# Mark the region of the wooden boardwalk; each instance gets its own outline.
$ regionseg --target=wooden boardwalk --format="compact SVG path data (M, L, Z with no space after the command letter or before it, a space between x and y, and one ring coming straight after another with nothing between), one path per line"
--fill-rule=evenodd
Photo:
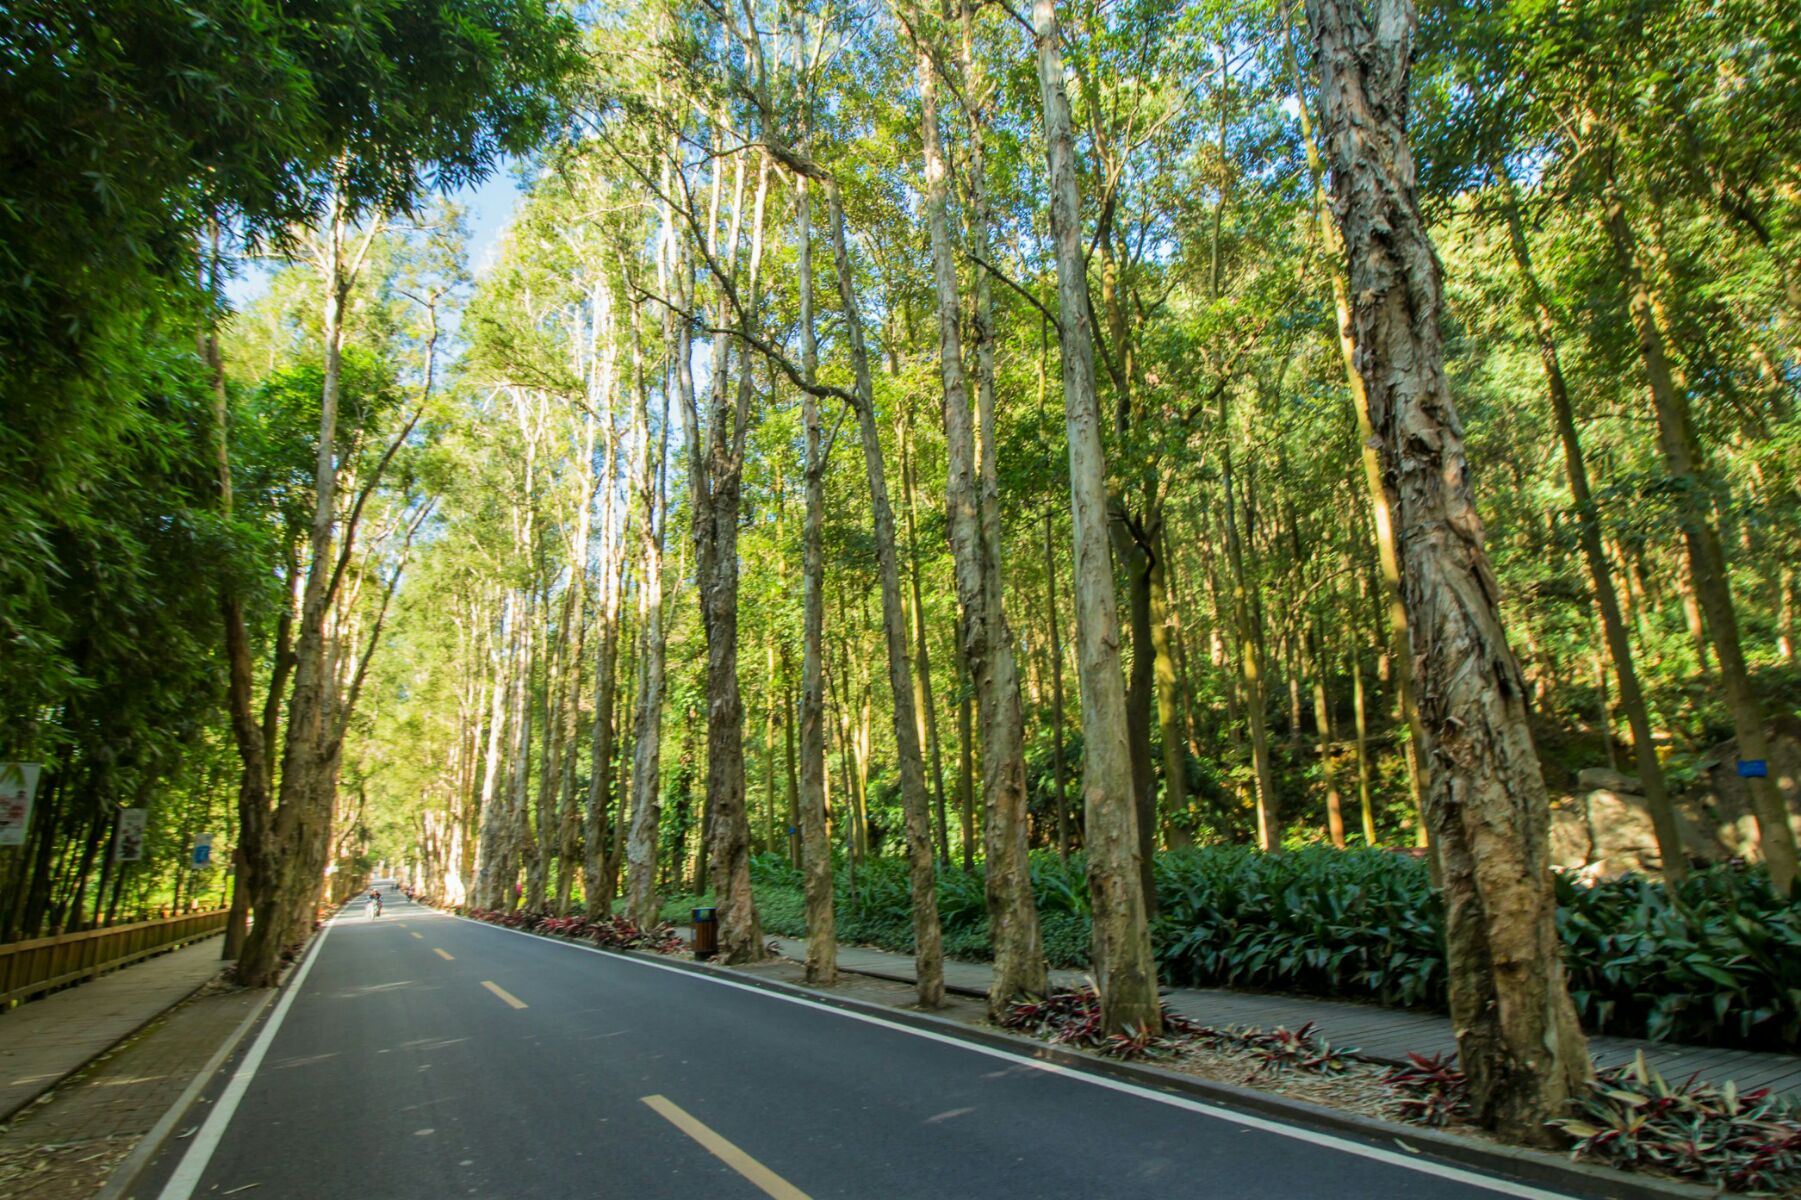
M1226 989L1168 989L1164 995L1171 1010L1203 1024L1296 1028L1311 1021L1334 1047L1355 1048L1359 1057L1383 1063L1403 1063L1409 1053L1454 1056L1457 1048L1448 1016L1338 1001L1225 990ZM1620 1037L1590 1036L1590 1052L1603 1068L1630 1063L1641 1050L1649 1064L1674 1085L1694 1075L1713 1084L1735 1083L1742 1092L1766 1087L1801 1100L1801 1056L1663 1043ZM915 979L911 956L858 947L839 947L840 970L911 983ZM966 994L985 995L992 974L989 964L945 961L946 989ZM787 958L805 959L805 940L773 938ZM1072 987L1086 981L1083 971L1052 971L1053 983Z

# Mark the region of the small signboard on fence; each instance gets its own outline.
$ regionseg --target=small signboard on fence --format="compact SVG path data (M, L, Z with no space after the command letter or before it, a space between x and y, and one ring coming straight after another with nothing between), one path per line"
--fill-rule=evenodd
M121 811L114 843L114 859L118 862L140 862L144 856L145 828L148 810L143 808L132 808Z
M38 763L0 762L0 846L24 844L32 810L41 767Z

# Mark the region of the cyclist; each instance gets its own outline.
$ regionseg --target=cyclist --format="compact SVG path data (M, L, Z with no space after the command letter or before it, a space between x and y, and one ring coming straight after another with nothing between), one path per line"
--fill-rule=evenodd
M381 915L382 899L379 889L372 887L369 894L369 912L372 919Z

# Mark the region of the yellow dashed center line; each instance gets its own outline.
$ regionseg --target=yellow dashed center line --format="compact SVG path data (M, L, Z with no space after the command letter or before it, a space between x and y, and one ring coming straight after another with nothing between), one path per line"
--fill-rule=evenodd
M528 1005L492 981L483 981L481 985L514 1009L526 1009Z
M415 931L410 933L413 938L423 940L423 935Z
M642 1097L643 1102L774 1200L810 1200L805 1194L661 1094Z
M442 949L433 947L434 952L446 961L454 961L454 957Z

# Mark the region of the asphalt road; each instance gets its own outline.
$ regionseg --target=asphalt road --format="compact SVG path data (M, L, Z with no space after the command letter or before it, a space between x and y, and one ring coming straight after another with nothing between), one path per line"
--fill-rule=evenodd
M395 898L375 920L354 906L332 924L242 1061L209 1094L211 1119L175 1145L185 1155L162 1200L223 1196L421 1200L449 1197L628 1197L634 1200L1015 1197L1313 1197L1440 1200L1501 1195L1543 1197L1547 1192L1369 1148L1302 1129L1271 1129L1199 1111L1196 1103L1033 1062L1024 1057L637 960L597 953L439 914Z

